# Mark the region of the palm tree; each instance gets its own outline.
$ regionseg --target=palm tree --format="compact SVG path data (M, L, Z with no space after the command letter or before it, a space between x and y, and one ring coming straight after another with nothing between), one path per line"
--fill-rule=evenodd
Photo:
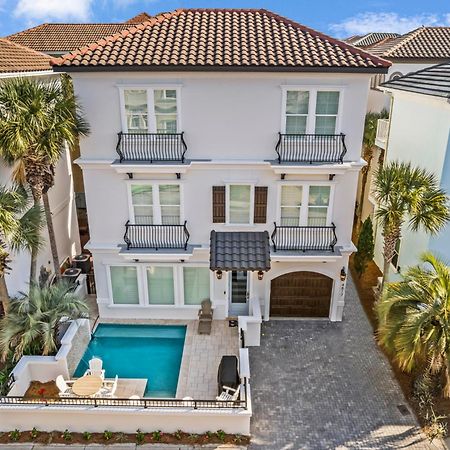
M362 154L363 158L367 163L367 165L361 169L361 189L362 189L360 198L358 216L358 228L361 216L365 194L368 182L368 176L371 166L375 144L378 122L378 120L388 118L389 114L387 110L383 109L380 113L372 112L368 112L365 117L364 131L363 136L363 149Z
M11 350L13 357L16 362L24 354L28 353L35 354L48 355L57 351L59 328L62 320L66 321L73 320L88 316L88 307L84 299L73 292L72 287L69 282L59 281L53 285L42 288L35 284L31 285L28 294L22 293L20 297L11 300L8 314L0 322L0 350L3 361Z
M9 270L10 254L10 250L14 251L39 249L41 241L40 236L41 229L43 224L41 207L34 205L29 208L29 201L27 193L23 187L17 186L8 189L4 186L0 186L0 299L5 315L8 309L9 297L5 276Z
M419 369L426 378L439 374L443 374L444 382L443 395L450 398L450 267L431 253L424 253L421 258L422 264L409 269L400 282L391 283L376 307L379 320L378 337L380 342L389 352L393 354L401 369L407 372Z
M448 222L450 215L448 204L448 197L444 191L440 189L434 175L423 169L412 167L410 163L396 162L391 162L378 170L375 177L373 195L377 202L377 209L375 215L378 222L382 227L382 233L384 240L384 249L383 253L384 261L382 290L388 281L390 265L395 253L395 246L401 235L401 231L406 221L408 229L415 231L422 229L431 234L435 234Z
M21 184L28 183L36 206L43 201L55 274L59 278L59 260L48 195L48 190L54 185L54 168L61 156L65 143L71 148L77 143L79 135L88 134L89 128L83 117L67 76L45 82L28 78L13 78L0 83L0 155L9 164L14 165L14 179ZM37 250L33 248L30 275L30 281L35 281L37 269Z

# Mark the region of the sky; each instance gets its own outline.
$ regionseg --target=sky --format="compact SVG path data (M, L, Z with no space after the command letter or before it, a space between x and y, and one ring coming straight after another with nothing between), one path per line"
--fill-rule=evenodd
M333 36L341 38L356 34L362 34L372 31L380 31L404 33L422 25L450 25L450 0L296 0L276 1L272 0L101 0L0 0L0 37L46 22L119 22L124 21L143 11L153 14L180 8L263 8L271 10L303 24Z

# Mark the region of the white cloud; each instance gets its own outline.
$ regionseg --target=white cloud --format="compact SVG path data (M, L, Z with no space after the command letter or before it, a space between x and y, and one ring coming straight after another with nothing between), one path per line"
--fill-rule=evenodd
M369 32L396 32L402 34L424 25L429 26L443 25L450 22L450 13L441 17L435 14L423 14L411 16L402 16L393 12L384 12L380 13L370 12L365 12L331 25L330 28L336 35L343 37L351 35L365 34Z
M31 22L35 21L54 20L76 20L84 22L89 20L91 16L91 5L94 0L19 0L13 14L17 17L24 18Z

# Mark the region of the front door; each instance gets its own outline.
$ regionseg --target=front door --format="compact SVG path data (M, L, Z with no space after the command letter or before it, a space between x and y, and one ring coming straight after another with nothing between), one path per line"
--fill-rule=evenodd
M248 313L249 282L248 271L231 271L230 278L230 295L229 312L229 316L234 317L241 315L247 315Z

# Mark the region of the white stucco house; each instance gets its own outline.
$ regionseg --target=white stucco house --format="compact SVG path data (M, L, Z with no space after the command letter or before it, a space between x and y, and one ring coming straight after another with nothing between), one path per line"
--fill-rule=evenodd
M450 194L450 63L447 62L427 68L385 83L380 87L392 96L392 107L387 137L384 143L385 149L385 161L398 161L411 162L412 165L426 169L435 175L442 189ZM450 229L448 225L436 236L431 236L423 232L411 232L405 227L397 246L397 253L392 263L392 279L404 268L418 263L421 253L429 249L446 260L450 260ZM383 241L379 229L376 233L375 261L381 269L383 265L382 248ZM376 205L372 198L374 210Z
M343 316L348 258L355 249L351 237L358 173L363 164L360 153L370 76L388 72L389 62L265 10L182 9L156 16L148 21L53 60L53 70L69 73L92 130L90 136L81 139L81 156L77 162L82 167L91 237L87 247L93 255L100 318L196 318L201 300L211 298L216 319L233 318L248 314L249 301L258 301L265 321L273 317L325 317L338 322Z
M348 39L346 41L388 61L392 63L387 74L377 74L372 78L367 107L367 111L379 112L384 108L390 110L390 96L379 88L380 84L439 63L443 63L449 59L450 51L450 27L440 27L422 26L403 35L398 35L390 33L369 33L363 36L355 36Z
M80 252L80 243L73 190L73 184L70 153L68 149L65 149L59 162L55 168L55 185L49 192L50 207L52 212L58 251L61 265L68 259ZM44 80L50 77L55 77L55 73L51 70L50 57L41 53L5 39L0 39L0 83L13 77L31 77ZM6 277L9 294L13 296L28 290L30 269L30 253L25 251L12 255L11 268ZM37 265L38 271L42 267L53 273L53 267L47 229L43 228L43 246L39 252ZM0 159L0 184L10 185L13 170Z

